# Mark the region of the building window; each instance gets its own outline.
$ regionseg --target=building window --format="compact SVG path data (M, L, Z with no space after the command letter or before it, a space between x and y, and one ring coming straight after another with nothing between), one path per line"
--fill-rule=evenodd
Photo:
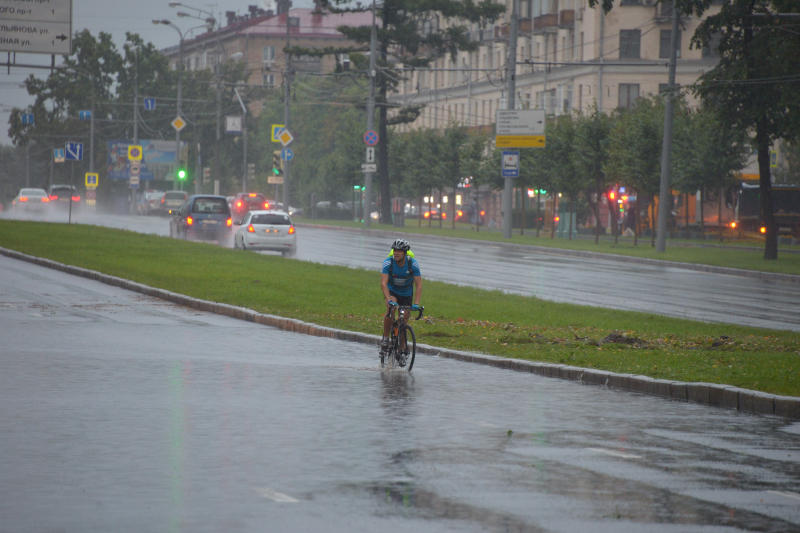
M637 30L620 30L619 58L623 59L640 59L641 35L641 30L635 29Z
M619 84L619 96L618 107L621 108L628 109L632 107L635 101L639 96L640 92L640 88L639 84Z
M262 52L262 56L263 62L273 62L275 59L275 46L264 46Z
M659 58L670 58L671 34L671 30L660 30L660 37ZM677 57L680 58L681 56L681 38L682 36L679 29L678 33L677 48Z
M271 88L275 86L275 75L271 73L264 73L263 76L263 80L262 82L263 86Z

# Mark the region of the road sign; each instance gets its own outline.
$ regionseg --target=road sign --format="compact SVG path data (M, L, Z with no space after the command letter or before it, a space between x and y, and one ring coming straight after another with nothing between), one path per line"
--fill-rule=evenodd
M131 161L141 161L143 156L142 145L128 145L128 159Z
M498 110L496 116L496 147L545 147L545 115L544 110Z
M87 189L95 189L98 185L99 177L99 173L87 172L85 175L85 185Z
M284 148L291 143L294 139L293 135L289 132L288 128L283 128L278 134L278 138Z
M374 147L370 146L366 148L365 161L368 163L374 163L375 161L375 151Z
M226 116L226 130L225 128L226 133L238 134L242 134L242 116L237 115L235 116Z
M152 111L156 109L156 102L155 98L144 98L144 106L145 110L150 111Z
M35 120L34 115L31 113L23 113L21 116L21 120L23 125L33 125Z
M67 142L65 145L65 159L68 160L78 161L82 160L83 147L82 143Z
M290 150L292 149L287 147L282 149L281 150L281 159L285 161L289 161L293 159L294 155L292 150Z
M377 164L375 163L362 163L361 168L363 173L364 172L371 172L373 173L377 171Z
M90 120L91 118L91 110L79 110L79 120Z
M72 0L54 0L31 2L22 2L18 0L0 0L0 14L3 22L0 26L0 51L31 53L62 54L69 55L71 51L72 19Z
M285 128L285 125L281 124L273 124L271 128L271 141L274 142L280 142L280 140L278 136L281 131Z
M170 123L177 132L179 132L186 127L186 123L182 117L178 116Z
M61 163L65 161L65 149L63 148L54 148L53 150L53 154L54 162L59 163Z
M519 151L516 150L502 151L502 176L505 177L515 178L519 177Z
M377 145L379 141L379 137L377 133L373 130L369 130L364 133L363 138L365 144L369 146L373 146Z
M140 178L138 175L136 176L131 175L129 181L129 188L133 189L137 189L139 188Z
M268 176L268 184L273 184L280 185L284 183L284 179L283 176Z
M131 161L130 164L130 177L133 178L134 176L138 178L140 176L141 170L141 164L137 161Z

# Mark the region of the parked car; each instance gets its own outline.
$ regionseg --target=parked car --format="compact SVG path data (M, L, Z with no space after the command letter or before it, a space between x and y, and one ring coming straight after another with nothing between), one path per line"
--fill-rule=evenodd
M161 200L165 194L163 191L153 190L145 190L138 198L136 209L138 214L143 215L149 215L157 213L161 211Z
M44 212L49 206L50 198L46 191L40 188L22 188L17 195L12 201L12 210L19 213L30 213L34 212L39 213Z
M189 239L216 240L220 245L228 242L232 227L232 217L225 197L213 195L192 195L179 209L173 209L170 220L170 237Z
M428 208L426 205L423 212L423 218L427 220L440 220L438 219L447 220L447 213L436 207L432 207Z
M54 184L49 189L49 195L50 205L54 207L59 207L65 210L69 209L71 204L74 211L81 205L81 197L76 187L71 185L59 184Z
M254 193L240 193L235 195L231 203L231 210L233 218L238 221L242 221L247 213L252 210L267 210L271 208L271 203L262 193Z
M242 224L236 231L234 237L234 247L240 249L281 251L284 256L294 256L296 252L296 231L289 215L285 211L271 210L249 211L245 217Z
M170 214L170 211L178 209L188 200L188 192L173 190L171 191L166 191L160 201L160 211L165 214Z

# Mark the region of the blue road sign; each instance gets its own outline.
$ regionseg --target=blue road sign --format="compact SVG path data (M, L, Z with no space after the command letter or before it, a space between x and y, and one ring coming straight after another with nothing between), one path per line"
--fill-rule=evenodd
M517 178L519 177L519 150L504 150L502 153L502 177Z
M90 120L91 118L91 110L79 110L79 119L82 120Z
M288 161L292 160L294 156L293 152L290 148L286 147L281 150L281 159L287 161Z
M378 145L379 139L378 133L373 130L369 130L364 133L363 138L365 144L369 146L373 146Z
M145 110L151 111L156 109L156 102L155 98L144 98L144 106Z
M65 145L66 160L73 160L78 161L82 160L83 147L82 143L67 142Z
M34 123L34 115L31 113L25 113L21 115L22 124L25 125L33 125Z
M55 148L53 149L53 153L54 161L57 162L63 162L65 159L65 149L63 148Z

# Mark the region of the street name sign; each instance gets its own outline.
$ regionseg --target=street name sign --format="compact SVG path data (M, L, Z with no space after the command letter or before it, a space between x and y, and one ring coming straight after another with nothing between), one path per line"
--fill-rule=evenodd
M28 53L61 54L69 55L71 51L72 21L72 0L25 1L15 0L0 0L0 51Z

